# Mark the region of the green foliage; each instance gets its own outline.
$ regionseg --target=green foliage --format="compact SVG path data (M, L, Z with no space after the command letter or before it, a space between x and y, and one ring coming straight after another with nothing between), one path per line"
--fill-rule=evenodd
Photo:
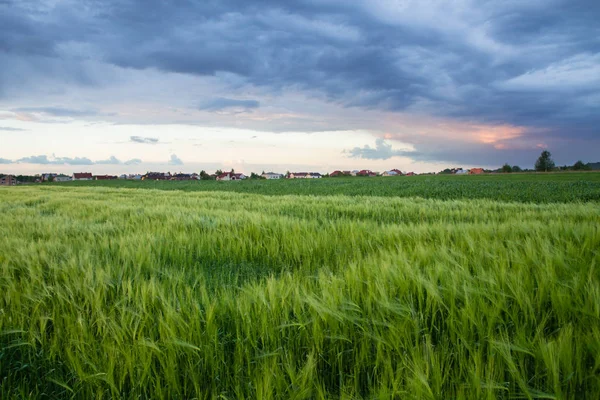
M502 172L505 173L509 173L513 172L513 169L509 164L505 163L501 169Z
M43 186L0 189L0 315L0 398L90 398L368 399L383 398L426 399L593 398L600 390L600 229L600 204L518 204L486 200L450 201L359 196L266 196L242 193L133 190L93 187Z
M69 187L78 187L82 186L189 191L225 191L271 195L304 195L333 196L338 195L392 197L417 197L446 200L457 199L490 199L515 202L549 203L556 202L600 201L600 174L578 173L556 174L521 174L447 175L408 176L371 178L357 177L333 179L290 179L268 180L249 180L236 182L198 181L129 181L125 180L103 181L83 181L54 184Z
M572 169L576 171L587 171L592 169L591 166L587 165L580 160L573 165Z
M549 151L545 150L541 153L541 154L539 158L537 160L535 164L535 170L539 172L546 172L551 171L555 168L555 164L551 157L551 153Z
M516 166L512 166L512 172L522 172L521 166L520 168L518 165L514 165Z

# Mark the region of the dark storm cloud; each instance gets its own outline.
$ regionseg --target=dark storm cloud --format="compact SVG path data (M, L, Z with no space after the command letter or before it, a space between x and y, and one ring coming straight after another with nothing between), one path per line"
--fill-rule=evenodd
M145 0L105 1L88 0L69 4L38 2L0 2L0 55L0 69L14 70L17 60L25 62L36 57L69 59L76 63L83 56L70 50L73 42L90 50L88 57L126 68L140 69L153 68L163 71L203 76L207 75L234 74L246 83L277 92L283 88L313 92L343 106L413 112L493 124L500 123L546 128L546 134L558 138L592 139L598 135L600 86L600 2L592 0L573 2L564 0L517 2L463 0L451 3L417 1L400 3L385 1L250 1L234 0L201 2ZM220 98L222 107L257 108L258 102ZM0 97L4 85L13 84L0 73ZM220 104L208 105L203 109L218 110ZM227 105L226 101L248 102Z

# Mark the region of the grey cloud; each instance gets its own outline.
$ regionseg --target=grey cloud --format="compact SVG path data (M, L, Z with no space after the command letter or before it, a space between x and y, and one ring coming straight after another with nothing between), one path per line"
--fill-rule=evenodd
M183 161L174 154L172 154L168 163L169 165L173 165L175 166L184 164Z
M85 117L90 116L109 115L107 114L103 114L95 110L88 110L74 109L58 107L23 107L11 110L14 112L35 113L41 113L46 114L57 117Z
M103 160L99 160L94 163L97 164L116 165L121 164L121 161L116 158L117 157L111 156L110 155L109 159Z
M12 164L13 162L13 161L8 159L0 158L0 164Z
M0 51L7 55L0 62L0 96L4 87L19 81L2 72L43 60L63 59L81 67L81 77L72 82L85 82L88 78L81 58L96 57L103 62L130 69L148 69L220 78L224 74L235 74L241 83L276 93L283 89L300 90L316 94L343 106L419 113L487 123L504 123L548 128L553 136L589 140L597 137L600 120L596 102L588 100L600 91L600 83L593 78L600 47L597 17L600 13L600 2L590 0L578 2L577 6L566 0L539 2L456 1L450 6L440 3L409 1L401 3L384 1L358 2L293 0L284 2L268 0L258 2L235 0L172 3L154 0L57 3L51 7L15 2L0 6ZM540 85L530 74L545 72L551 82L567 75L560 71L581 71L580 58L587 56L590 67L578 85ZM249 110L259 107L259 101L217 98L199 108L216 111L239 108ZM68 44L75 42L92 49L87 56L82 56ZM238 87L232 87L232 97L246 97ZM38 66L30 75L46 73ZM54 68L52 77L60 73L60 68Z
M26 163L46 165L59 165L63 164L72 165L91 165L95 164L88 158L84 157L77 157L73 158L65 157L55 157L51 159L46 155L40 155L36 156L32 156L22 158L16 161L22 163Z
M200 105L199 110L218 111L230 109L243 110L248 110L258 108L260 107L260 103L256 100L243 100L237 99L223 98L219 97L207 101Z
M0 127L0 131L18 132L21 131L26 131L28 130L20 128L6 127Z
M5 161L0 163L27 163L43 165L122 165L139 165L143 161L140 159L132 159L122 162L114 156L111 156L107 159L94 161L86 157L76 157L72 158L68 157L58 157L54 156L50 157L46 155L32 155L34 156L24 157L14 161L1 159Z
M350 157L355 158L360 158L374 160L385 160L397 156L409 156L413 155L413 152L402 150L396 150L392 149L392 145L388 143L382 138L378 138L376 141L376 145L374 148L367 145L363 147L356 147L352 149L343 151Z
M158 138L148 137L134 136L130 136L130 141L135 143L150 144L156 144L160 141L159 140Z

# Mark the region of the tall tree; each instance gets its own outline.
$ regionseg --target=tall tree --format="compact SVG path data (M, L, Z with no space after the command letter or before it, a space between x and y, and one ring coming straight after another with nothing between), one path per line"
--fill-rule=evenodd
M507 163L506 163L502 166L501 171L505 173L509 173L513 172L513 170L511 166Z
M546 172L551 170L555 168L555 164L551 157L551 153L549 151L545 150L544 150L536 161L535 166L536 171L542 171Z

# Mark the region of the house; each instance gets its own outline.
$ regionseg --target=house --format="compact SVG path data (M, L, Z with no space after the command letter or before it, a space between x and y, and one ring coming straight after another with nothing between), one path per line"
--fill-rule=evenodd
M72 181L72 178L73 177L61 174L60 175L56 175L53 179L54 182L65 182Z
M357 170L354 170L350 172L350 175L353 176L357 176L357 174L361 171Z
M337 177L350 176L352 175L351 171L341 171L337 170L329 174L330 177Z
M141 180L167 180L171 178L171 175L160 172L147 172L146 174L142 176Z
M356 176L360 176L373 177L378 175L370 170L361 170L356 175Z
M386 171L381 175L383 176L402 176L404 175L400 170L396 169L392 169L392 170Z
M413 172L408 172L407 171L406 176L413 176L416 174Z
M94 176L94 180L112 180L117 179L117 176L105 175L96 175L98 176Z
M128 179L128 178L126 174L123 174L119 176L119 179L123 180Z
M464 175L469 174L469 170L459 169L455 171L455 174L458 175Z
M0 186L15 186L17 183L16 177L12 175L7 175L0 178Z
M92 173L86 173L88 172L84 173L73 173L72 180L77 181L86 180L88 181L93 179Z
M227 172L221 174L216 177L216 180L221 181L234 181L243 180L247 178L243 173L235 173Z
M268 172L261 174L261 178L262 177L266 179L280 179L284 176L282 174L271 172Z
M473 168L469 170L469 174L483 174L484 172L483 168Z
M322 178L321 174L317 172L295 172L289 174L289 178L292 179L315 179Z
M303 179L307 178L308 174L307 172L293 172L288 175L289 180L290 179Z
M181 181L192 180L192 175L188 174L181 173L177 174L172 175L171 180Z
M41 174L41 181L43 182L54 181L54 178L58 175L55 173L45 173Z

